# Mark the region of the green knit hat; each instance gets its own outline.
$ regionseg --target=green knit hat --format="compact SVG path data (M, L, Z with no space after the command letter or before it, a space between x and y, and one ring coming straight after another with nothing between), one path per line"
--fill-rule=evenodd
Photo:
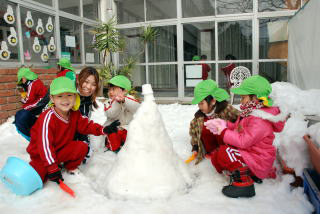
M274 105L272 99L268 97L270 94L272 90L271 84L268 81L268 80L263 77L258 75L254 75L244 80L238 88L234 88L230 90L235 94L242 95L255 95L259 98L257 99L263 100L263 104L266 106L270 106Z
M199 61L200 59L200 57L196 55L197 56L193 56L192 61Z
M77 93L77 92L74 81L66 77L58 77L53 80L50 86L50 95L55 95L63 93L68 93L66 92L73 93Z
M196 86L194 90L194 97L192 101L192 104L198 104L208 96L210 95L214 97L216 100L220 102L228 99L229 97L229 95L224 89L218 88L217 83L213 80L204 80L199 83Z
M31 68L20 68L17 75L18 77L18 85L21 81L21 80L23 77L27 79L28 80L34 80L38 78L37 74L36 74L29 69Z
M128 93L131 89L131 84L130 80L126 77L122 75L118 75L114 77L107 83L109 83L124 89L128 91Z
M60 58L59 62L57 64L61 66L61 67L65 67L64 68L69 70L74 71L74 69L71 65L71 63L69 59L67 58Z

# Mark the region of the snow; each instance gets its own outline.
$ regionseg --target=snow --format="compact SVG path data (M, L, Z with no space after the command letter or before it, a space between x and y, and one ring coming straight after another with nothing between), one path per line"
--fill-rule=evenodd
M164 196L161 190L158 195L151 189L149 197L147 189L129 195L125 197L117 192L116 197L109 193L110 189L115 193L116 188L122 186L119 182L121 176L113 175L117 178L110 184L106 183L115 169L124 175L128 172L128 178L136 179L140 176L125 168L121 169L127 162L127 158L133 162L138 159L139 164L143 165L140 154L134 154L135 149L133 145L128 145L122 149L128 149L126 157L121 157L124 151L117 154L104 150L104 138L91 136L91 144L95 151L89 163L80 167L81 173L72 176L63 171L64 182L76 192L76 198L71 197L61 190L52 182L46 182L43 189L37 191L29 196L17 196L9 191L1 182L0 187L0 213L99 213L153 213L157 214L172 213L183 213L187 214L202 213L278 213L311 213L314 209L303 192L303 188L291 188L289 184L293 181L292 175L283 175L278 171L277 179L265 179L262 184L255 184L256 196L252 198L231 199L224 196L221 192L222 187L229 183L228 178L216 172L210 161L204 160L197 165L191 163L185 166L193 179L191 185L182 185L185 189L181 190L181 186L174 184ZM286 125L284 132L276 135L275 143L282 151L284 157L298 165L297 169L308 163L307 158L301 162L300 158L305 157L306 144L298 139L307 131L319 140L319 123L307 129L304 114L314 114L319 115L318 102L314 97L320 97L320 90L308 91L302 91L287 83L274 83L272 96L283 111L291 112L291 116ZM130 133L128 141L137 143L136 139L143 141L151 141L151 133L157 133L155 129L167 130L167 137L165 133L160 139L168 139L166 149L176 154L171 156L170 152L157 154L159 159L167 158L178 166L173 157L182 162L191 155L191 149L189 131L189 124L197 110L197 105L189 105L172 104L168 105L158 105L157 108L161 115L162 121L157 115L157 125L145 123L136 133ZM28 142L17 133L13 124L13 118L10 119L0 127L1 138L0 143L0 169L4 165L7 158L13 155L29 162L29 157L25 150ZM102 104L99 102L100 108L93 112L92 119L102 125L105 120ZM145 182L150 187L150 180L135 184L130 182L130 188L136 188ZM149 176L157 176L167 172L156 172L152 170ZM135 115L136 121L144 120ZM147 168L151 163L145 162ZM184 179L185 183L189 183L188 179ZM172 189L178 190L172 194ZM146 115L146 120L151 118ZM280 167L276 162L276 168ZM147 139L142 137L147 135ZM154 155L154 150L150 149ZM147 146L141 142L143 146Z

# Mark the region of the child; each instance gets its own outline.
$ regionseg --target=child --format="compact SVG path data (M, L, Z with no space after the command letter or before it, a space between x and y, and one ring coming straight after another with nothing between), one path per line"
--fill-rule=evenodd
M134 114L140 105L139 101L135 100L132 96L126 94L130 91L131 87L130 80L126 77L122 75L114 76L109 82L108 89L108 95L109 99L105 105L105 113L107 117L107 122L106 120L105 126L116 120L120 120L121 126L117 132L113 133L108 133L108 138L106 138L105 144L108 149L117 153L125 142L127 133L127 127L132 119Z
M221 146L212 156L212 162L219 174L224 170L230 171L230 185L223 187L222 192L226 196L235 198L238 197L253 197L255 194L254 184L250 174L249 170L256 176L261 179L268 177L272 173L274 161L276 157L276 148L272 145L275 137L274 132L281 132L285 123L286 115L280 114L280 110L276 107L272 107L272 100L268 97L272 89L270 83L264 78L258 75L255 75L244 80L238 88L231 89L231 92L241 95L241 111L240 116L236 122L232 123L217 119L208 121L205 125L215 134L219 134L226 145Z
M40 116L31 130L31 140L27 150L31 159L30 164L39 174L43 182L45 182L47 178L59 184L61 179L63 181L61 171L58 165L63 163L64 167L69 171L75 170L83 160L88 151L88 146L85 142L73 140L76 131L83 134L103 135L108 132L112 131L116 131L119 121L115 121L109 126L104 127L91 121L86 117L82 116L79 110L75 111L70 110L74 107L77 92L73 81L65 77L60 77L53 80L50 86L50 98L54 106L40 114Z
M45 107L49 100L49 96L47 93L47 89L40 79L38 79L38 76L28 68L20 68L17 75L18 77L18 84L23 88L25 92L27 92L26 96L21 99L23 109L18 111L15 116L15 125L18 131L28 140L30 140L30 130L37 118L37 117L41 112L44 107Z
M78 77L77 82L77 89L80 96L80 104L79 109L82 115L87 117L90 118L90 115L92 110L92 106L96 108L98 108L98 106L96 102L96 98L100 88L99 79L99 75L95 68L91 67L87 67L83 69L82 69ZM90 145L89 139L88 135L83 135L77 132L74 139L75 140L83 141ZM89 145L89 150L84 160L84 163L86 163L90 157L92 152L92 150Z
M69 59L67 58L61 58L57 64L58 64L58 70L57 77L65 76L74 81L76 80L76 76L74 70L74 69L71 65L71 63Z
M227 87L229 90L232 86L232 84L230 80L230 77L231 71L237 66L233 63L234 62L230 63L226 66L221 68L221 69L224 73L227 81ZM236 60L236 57L230 54L229 54L225 56L225 60Z
M230 121L234 122L237 118L239 113L235 108L228 104L227 100L229 97L228 93L225 90L218 88L216 82L212 80L204 80L197 84L194 91L194 99L192 100L192 104L198 104L199 108L190 124L189 133L191 137L192 152L197 156L197 160L196 164L200 162L206 155L210 155L219 145L219 140L216 135L214 135L202 124L210 119L219 118Z

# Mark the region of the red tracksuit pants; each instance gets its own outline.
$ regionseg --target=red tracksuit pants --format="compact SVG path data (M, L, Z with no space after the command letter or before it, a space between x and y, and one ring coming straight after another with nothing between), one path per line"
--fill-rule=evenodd
M80 141L71 141L71 142L62 148L58 151L56 151L56 164L64 163L64 167L68 170L73 170L77 168L82 162L84 158L88 151L88 144L84 142ZM41 156L30 156L31 160L29 164L37 171L41 178L43 182L44 183L47 179L47 167L45 166L45 162L39 157Z
M120 145L121 146L125 143L127 134L127 130L123 129L122 130L118 130L118 132L116 133L112 133L107 135L105 142L106 147L112 151L116 151L120 149Z
M234 147L227 145L221 145L218 149L214 151L211 157L211 161L215 168L216 168L217 172L222 173L223 170L227 170L230 172L232 172L238 168L242 167L246 165L239 151Z

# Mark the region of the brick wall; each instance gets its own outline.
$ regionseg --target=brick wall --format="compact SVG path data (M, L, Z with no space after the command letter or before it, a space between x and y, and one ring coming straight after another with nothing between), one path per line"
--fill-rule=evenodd
M0 71L0 124L4 123L9 117L13 116L16 112L22 108L21 99L17 86L17 76L18 68L14 68L6 69L1 68ZM55 68L48 69L34 68L32 71L38 74L38 78L43 81L46 86L48 87L55 76L57 72Z

